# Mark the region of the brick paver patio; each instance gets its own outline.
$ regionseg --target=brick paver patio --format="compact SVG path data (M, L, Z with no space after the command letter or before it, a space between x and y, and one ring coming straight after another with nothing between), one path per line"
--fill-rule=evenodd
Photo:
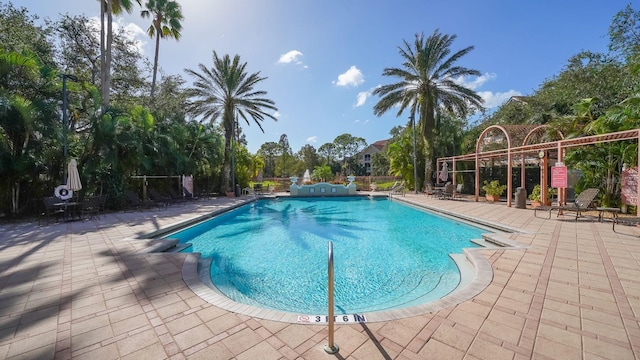
M99 219L40 226L35 223L3 224L0 228L0 358L17 359L223 359L509 359L637 359L640 355L640 230L635 227L620 226L613 233L611 223L581 218L578 222L554 216L549 220L534 217L532 210L509 208L503 203L439 200L408 194L403 200L522 230L508 236L524 248L480 251L493 268L493 279L481 293L469 300L433 313L390 321L336 326L335 340L341 349L337 355L328 355L323 349L327 341L327 326L304 325L265 320L232 313L213 306L193 293L182 279L182 266L187 254L142 253L152 242L133 238L172 224L236 204L239 200L222 198L199 201L162 210L110 213Z

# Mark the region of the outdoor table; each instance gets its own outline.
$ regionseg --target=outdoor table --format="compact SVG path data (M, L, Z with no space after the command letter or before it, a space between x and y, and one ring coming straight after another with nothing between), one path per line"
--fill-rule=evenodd
M598 207L595 209L599 211L598 220L600 222L602 222L603 218L605 212L609 212L612 214L612 218L614 222L615 222L621 210L620 208L604 207Z
M64 213L64 217L65 221L69 221L73 219L73 215L74 213L78 213L79 214L78 209L80 203L76 202L61 202L57 203L54 203L53 206L63 209ZM80 218L80 215L77 217Z

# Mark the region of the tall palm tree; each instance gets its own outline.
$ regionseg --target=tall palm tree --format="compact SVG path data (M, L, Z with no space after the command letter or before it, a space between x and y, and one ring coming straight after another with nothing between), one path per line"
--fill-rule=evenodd
M397 117L408 107L411 117L418 113L418 128L423 139L425 156L425 181L429 180L434 168L434 152L433 145L437 125L436 114L442 111L448 111L459 116L466 116L473 107L481 108L483 100L476 92L458 83L457 80L464 76L480 76L479 71L463 67L455 64L459 59L474 49L472 45L452 54L451 45L457 36L441 34L437 28L426 40L423 33L416 34L413 46L405 40L403 46L398 48L404 62L401 68L385 68L382 75L400 78L399 82L382 86L372 92L382 97L374 107L374 112L378 117L397 106Z
M276 111L275 102L264 97L267 91L255 90L255 86L267 77L260 77L260 73L247 74L246 69L247 63L241 63L239 54L232 59L227 54L220 58L214 50L213 55L213 67L207 68L203 63L198 64L200 72L189 69L184 69L187 73L195 78L192 88L188 89L188 94L192 100L187 109L192 116L200 116L212 122L220 119L224 129L225 147L223 166L223 177L221 193L225 193L234 187L230 182L231 144L237 117L242 118L248 126L250 117L263 133L264 130L261 123L266 117L278 121L273 115L266 112L267 110Z
M122 11L131 12L133 5L133 0L99 0L100 4L100 19L101 23L100 46L101 72L101 83L102 111L105 112L110 102L111 75L110 73L112 58L113 26L112 28L113 16L122 13ZM135 1L140 5L140 0ZM105 17L107 23L105 28Z
M158 62L160 38L172 38L178 41L181 36L180 31L182 28L181 21L183 18L180 5L175 1L171 0L148 0L144 6L146 8L141 11L141 17L146 18L153 17L152 23L147 30L148 35L153 38L155 35L155 51L152 82L151 89L151 99L153 100L155 91Z

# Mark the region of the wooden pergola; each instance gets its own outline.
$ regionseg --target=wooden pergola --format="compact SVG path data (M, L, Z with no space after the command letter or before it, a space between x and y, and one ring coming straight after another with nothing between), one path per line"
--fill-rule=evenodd
M506 161L507 167L507 206L511 207L513 193L512 174L514 161L519 161L522 168L521 175L521 186L525 187L525 164L529 162L540 161L542 200L547 201L547 171L551 154L555 154L558 163L562 163L567 148L626 140L639 140L638 156L640 160L640 129L629 130L605 134L566 139L560 134L556 135L558 139L549 140L546 125L533 126L529 125L493 125L485 129L478 139L476 145L476 152L471 154L437 158L437 170L443 162L452 162L453 184L456 185L456 163L462 161L475 161L475 201L479 201L480 183L480 174L481 160ZM566 203L566 189L558 189L558 201L561 205ZM637 194L640 194L640 181L638 181Z

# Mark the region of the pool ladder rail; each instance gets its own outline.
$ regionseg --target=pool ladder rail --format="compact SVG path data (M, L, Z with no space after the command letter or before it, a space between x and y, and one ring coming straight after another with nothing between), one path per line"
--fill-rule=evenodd
M338 345L334 343L334 324L335 320L334 315L334 273L333 250L333 245L331 241L329 241L328 246L328 344L324 348L325 352L332 354L336 354L339 350Z

